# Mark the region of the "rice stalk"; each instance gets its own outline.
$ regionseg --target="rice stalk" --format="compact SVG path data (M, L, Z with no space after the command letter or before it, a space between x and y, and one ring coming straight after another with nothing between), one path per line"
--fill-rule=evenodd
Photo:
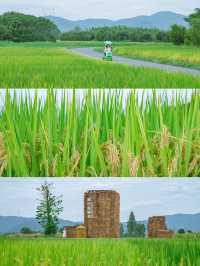
M200 152L200 99L198 91L194 92L191 100L187 102L179 95L175 95L170 102L165 96L159 97L154 89L151 97L142 98L140 102L136 92L130 93L125 101L122 91L109 92L99 91L95 93L91 90L86 90L81 103L74 89L70 100L67 90L63 90L59 106L56 90L48 90L46 100L42 103L36 91L32 101L28 92L22 97L17 98L15 93L11 97L11 92L7 90L4 107L0 112L0 163L1 175L8 176L131 176L200 176L199 156Z

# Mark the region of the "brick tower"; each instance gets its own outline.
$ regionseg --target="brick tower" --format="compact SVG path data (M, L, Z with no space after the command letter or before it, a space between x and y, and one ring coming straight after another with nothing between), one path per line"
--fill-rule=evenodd
M84 194L84 224L87 229L87 237L91 238L102 237L111 237L116 238L120 236L120 219L119 215L120 211L120 196L117 192L109 190L90 190Z

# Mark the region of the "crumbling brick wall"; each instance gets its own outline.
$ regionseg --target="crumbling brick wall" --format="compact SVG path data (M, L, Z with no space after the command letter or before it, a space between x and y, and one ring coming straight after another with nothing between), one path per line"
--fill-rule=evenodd
M174 236L174 232L171 230L158 230L156 236L158 238L172 238Z
M76 226L67 226L65 227L66 231L66 237L69 238L76 238Z
M148 237L151 238L169 238L173 236L173 231L167 229L165 218L165 216L152 216L154 217L149 217L148 222L147 228L148 230Z
M87 231L85 226L83 225L81 225L77 227L76 230L76 237L79 238L86 238L87 236Z
M67 226L65 227L66 233L66 237L69 238L83 238L87 237L86 227L84 225L81 225L77 226Z
M120 217L120 196L117 192L109 190L93 190L85 193L84 196L84 223L87 229L87 235L89 238L96 237L120 237L120 221L119 223Z

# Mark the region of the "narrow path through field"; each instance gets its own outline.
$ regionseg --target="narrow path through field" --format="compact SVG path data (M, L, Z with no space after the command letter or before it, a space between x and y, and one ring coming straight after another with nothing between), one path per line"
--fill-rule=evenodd
M171 65L158 63L142 60L131 59L126 57L113 55L113 61L120 63L122 63L139 67L144 67L155 68L171 72L182 72L196 76L200 76L200 70L193 69L185 67ZM72 48L70 50L77 54L93 58L98 59L102 59L103 54L100 52L95 51L94 48Z

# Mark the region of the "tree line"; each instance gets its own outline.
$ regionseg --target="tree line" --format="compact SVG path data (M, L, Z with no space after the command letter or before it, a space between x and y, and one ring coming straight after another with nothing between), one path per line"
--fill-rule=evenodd
M55 24L49 20L43 17L39 17L28 15L23 14L16 12L7 12L0 16L0 40L4 40L17 42L38 41L55 41L59 38L60 34L60 32Z
M65 32L61 35L61 40L68 41L102 41L106 40L119 41L146 42L172 42L177 45L184 44L191 44L196 46L200 46L200 8L196 8L192 14L188 16L185 20L189 23L189 28L176 24L172 25L170 31L165 31L157 29L133 28L134 27L121 26L105 27L93 28L86 30L82 30L77 27L71 31Z
M65 41L103 41L107 40L118 41L147 42L172 42L177 45L184 44L190 44L198 46L200 45L200 8L196 8L193 13L188 16L185 20L189 23L189 28L179 25L174 24L169 31L165 31L157 29L134 28L134 27L121 26L105 27L91 28L87 30L82 30L78 27L68 32L61 33L55 24L48 19L14 12L7 12L0 16L0 40L5 40L17 42L38 41L55 41L59 39Z
M169 37L169 32L158 30L160 29L152 29L136 28L124 26L114 26L110 27L106 26L104 27L93 28L86 30L82 30L78 27L70 31L66 32L64 32L61 36L61 40L66 41L103 41L107 40L118 41L122 41L143 42L154 42L158 41L167 42L170 40Z

